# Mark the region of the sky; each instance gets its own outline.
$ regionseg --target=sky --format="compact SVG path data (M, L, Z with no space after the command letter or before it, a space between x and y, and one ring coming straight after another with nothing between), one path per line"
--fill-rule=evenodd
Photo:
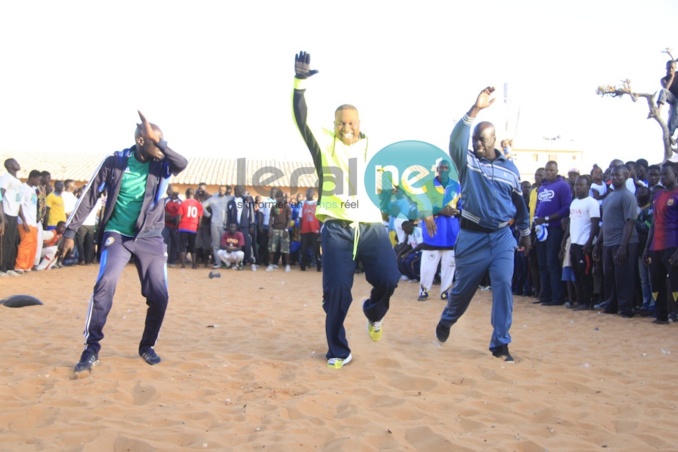
M656 92L668 57L662 50L673 47L678 58L678 37L672 24L678 23L678 2L669 0L617 1L501 1L459 2L420 0L356 1L327 2L315 0L205 1L28 1L0 3L0 157L20 157L23 153L39 151L107 154L132 145L138 109L162 128L170 146L188 157L211 156L301 160L309 157L293 120L291 106L294 54L300 50L309 51L318 74L311 79L306 95L310 113L331 127L335 106L349 102L359 108L362 129L379 148L401 140L423 140L446 150L451 129L473 103L484 86L496 86L497 102L479 117L496 123L498 138L516 138L516 147L559 136L564 148L584 150L584 165L607 165L611 159L662 161L661 130L655 121L647 120L648 105L625 98L603 98L596 95L597 85L616 84L628 77L637 92Z

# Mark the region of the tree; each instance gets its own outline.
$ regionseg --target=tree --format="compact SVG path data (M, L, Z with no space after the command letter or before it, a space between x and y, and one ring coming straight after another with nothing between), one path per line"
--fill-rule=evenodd
M664 148L664 161L670 159L675 152L672 146L671 138L667 124L660 116L657 111L656 102L654 93L642 93L634 92L631 86L631 81L628 79L621 81L622 85L621 87L611 85L599 86L596 92L599 96L622 97L628 94L635 103L639 98L643 98L647 101L649 112L647 119L655 119L661 128L662 132ZM671 49L667 48L661 53L667 53L671 59L674 59L671 53Z

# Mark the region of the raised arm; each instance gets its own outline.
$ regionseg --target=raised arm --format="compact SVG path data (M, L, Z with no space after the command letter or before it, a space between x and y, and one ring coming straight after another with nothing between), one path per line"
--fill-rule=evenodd
M450 155L456 166L461 180L465 177L468 151L469 151L469 140L471 136L471 127L475 118L480 111L492 105L495 99L490 97L495 89L492 87L487 87L479 93L475 102L466 114L455 126L450 137L449 151Z
M308 112L305 98L306 80L317 73L319 71L310 69L310 55L302 50L299 54L295 55L295 73L293 99L293 111L298 128L311 154L315 167L318 171L319 178L323 176L321 170L322 166L319 144L308 126L307 121ZM320 183L322 187L322 179Z

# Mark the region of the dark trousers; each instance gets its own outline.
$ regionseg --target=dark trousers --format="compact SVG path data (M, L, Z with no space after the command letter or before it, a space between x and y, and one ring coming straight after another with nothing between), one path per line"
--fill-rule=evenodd
M514 272L512 284L512 291L518 295L523 295L528 296L531 292L531 288L529 274L528 259L525 252L516 250L514 257Z
M670 248L665 250L652 251L650 255L651 259L650 271L652 292L655 298L656 316L658 320L667 321L669 317L669 313L673 311L675 301L673 297L673 293L678 291L678 271L672 269L672 265L668 262L677 248Z
M168 254L168 264L176 264L178 256L179 238L178 233L178 229L165 227L162 232L164 241L167 246Z
M593 293L593 260L590 253L584 253L583 249L583 245L571 244L570 253L570 259L575 275L575 288L578 304L587 306L591 306Z
M541 291L541 299L546 302L563 303L562 266L558 255L560 250L564 232L561 227L549 227L547 239L543 242L537 241L536 246L537 251L540 275Z
M412 280L419 280L421 276L421 260L422 252L420 251L410 253L404 258L400 258L398 261L398 268L401 274Z
M94 261L95 232L95 226L91 225L82 225L78 230L76 234L76 243L79 259L79 261L89 264Z
M300 235L301 246L299 262L301 270L305 269L309 261L308 251L309 247L313 250L317 264L318 269L321 265L320 260L320 234L312 233L304 233Z
M245 245L243 248L244 255L243 264L250 264L254 263L254 259L252 257L252 238L249 232L249 227L242 227L238 229L243 235L245 241ZM218 261L218 257L216 257L217 262Z
M620 265L614 264L614 257L620 245L608 246L603 245L603 272L604 276L605 296L608 303L605 311L611 313L632 314L635 289L635 271L634 267L637 266L637 254L638 243L626 245L628 249L626 261Z
M104 338L103 329L112 306L113 298L119 277L133 255L141 284L141 294L146 298L147 310L144 331L139 346L139 350L155 345L165 314L168 302L168 292L166 274L166 246L161 237L131 238L112 232L106 232L103 238L99 272L87 313L84 333L86 347L98 353L101 348L99 342Z
M268 228L263 228L257 232L258 250L258 263L261 265L268 266L270 262L269 261L268 240L269 242L268 232L269 234Z
M369 321L380 321L386 314L389 309L391 297L397 286L400 276L397 266L396 257L384 226L379 223L360 223L359 240L354 261L354 230L346 222L330 220L325 223L321 233L323 253L323 308L326 314L326 333L328 344L327 358L345 358L351 353L346 336L344 322L352 301L351 291L355 274L357 258L363 262L367 282L373 286L370 296L363 304L363 312Z
M530 279L534 292L535 296L539 297L541 290L541 286L539 269L537 253L535 245L529 250L528 255L529 279ZM536 245L536 236L533 232L532 236L533 240L532 243Z
M5 231L1 238L2 246L0 249L0 271L5 272L10 270L14 270L19 240L18 229L18 221L16 216L10 216L5 214Z

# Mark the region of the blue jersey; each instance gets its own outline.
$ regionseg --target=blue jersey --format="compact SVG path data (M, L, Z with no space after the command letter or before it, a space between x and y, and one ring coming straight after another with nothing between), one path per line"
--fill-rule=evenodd
M431 237L428 233L427 229L424 224L422 226L424 249L452 249L456 243L457 236L460 229L459 221L457 217L450 217L438 214L439 211L448 206L461 210L461 185L456 181L449 179L447 186L443 187L437 176L433 181L434 191L429 198L433 205L433 214L435 221L437 230L435 236Z

